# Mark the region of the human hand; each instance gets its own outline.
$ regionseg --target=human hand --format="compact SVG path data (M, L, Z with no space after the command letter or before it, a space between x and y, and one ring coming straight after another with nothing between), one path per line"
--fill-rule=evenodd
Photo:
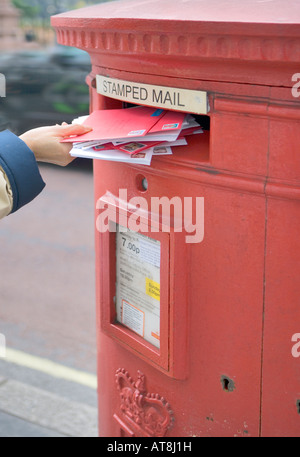
M60 125L46 127L42 127L30 130L21 135L19 138L24 141L33 152L37 161L40 162L45 162L55 164L61 166L66 166L75 159L69 155L72 148L72 143L61 143L61 139L74 135L81 135L87 133L93 129L82 125L75 124L69 125L64 123Z

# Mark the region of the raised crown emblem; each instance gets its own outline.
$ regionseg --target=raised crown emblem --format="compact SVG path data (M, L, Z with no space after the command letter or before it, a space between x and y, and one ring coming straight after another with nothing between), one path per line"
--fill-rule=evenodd
M174 420L173 413L169 404L166 399L158 394L148 393L146 391L144 374L138 371L138 378L136 382L130 377L128 372L124 369L118 369L116 373L116 380L117 388L119 392L121 401L120 408L121 417L115 415L115 418L121 426L126 422L125 432L129 433L131 436L142 437L164 437L168 430L172 427Z

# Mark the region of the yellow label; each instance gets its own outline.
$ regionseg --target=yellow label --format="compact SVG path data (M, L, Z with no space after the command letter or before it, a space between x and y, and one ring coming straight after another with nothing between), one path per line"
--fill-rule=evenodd
M160 299L160 284L148 278L146 278L146 294L151 297L159 301Z
M151 331L151 336L157 339L158 340L160 340L160 337L158 333L152 332Z

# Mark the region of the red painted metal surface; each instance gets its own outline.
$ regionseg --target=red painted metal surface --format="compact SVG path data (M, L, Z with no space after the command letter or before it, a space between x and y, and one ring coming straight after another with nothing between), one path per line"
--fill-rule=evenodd
M85 49L92 57L93 69L87 80L91 90L91 110L121 107L123 103L97 95L95 78L97 74L133 82L207 91L210 105L210 129L202 136L190 139L188 147L175 147L173 157L154 158L150 168L98 161L94 165L96 203L108 191L117 197L120 189L128 189L128 199L142 195L151 206L151 197L205 197L205 237L200 244L186 244L179 233L157 233L163 247L161 322L162 345L159 351L114 321L114 303L115 247L114 235L96 233L97 320L99 365L99 434L106 436L300 436L300 361L291 338L300 332L299 283L300 162L299 158L300 128L299 98L295 97L293 75L300 72L300 11L295 1L275 0L271 2L251 1L181 1L154 0L112 2L53 17L53 23L60 43ZM137 183L142 175L148 180L148 191L143 191Z

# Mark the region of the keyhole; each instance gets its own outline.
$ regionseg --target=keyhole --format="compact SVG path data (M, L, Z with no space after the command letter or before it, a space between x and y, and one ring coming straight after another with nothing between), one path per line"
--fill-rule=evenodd
M235 388L235 386L234 381L226 376L222 376L221 378L221 382L223 390L230 392L232 392Z
M228 386L229 388L229 383L230 383L228 379L226 378L224 378L223 381L223 389L228 391L229 390Z

